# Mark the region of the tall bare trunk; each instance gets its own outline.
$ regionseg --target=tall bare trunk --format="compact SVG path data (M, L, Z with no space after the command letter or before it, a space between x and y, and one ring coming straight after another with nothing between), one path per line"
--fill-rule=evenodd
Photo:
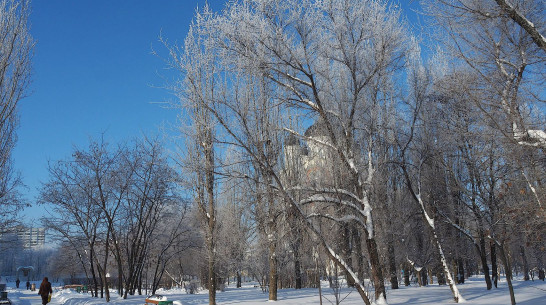
M411 266L407 263L405 263L404 272L404 286L410 286L410 274Z
M345 261L349 266L353 266L352 258L351 239L352 235L350 225L347 223L343 223L340 229L342 238L341 243L342 243L341 248L341 252L343 256ZM354 287L355 283L346 271L345 277L347 278L347 285L350 287Z
M482 266L483 272L485 276L486 286L487 286L487 290L490 290L492 287L492 283L489 274L489 268L487 262L487 257L485 251L485 240L480 239L480 245L482 246L475 245L479 254Z
M92 276L92 281L94 288L94 290L90 289L91 293L93 297L98 297L98 285L97 278L95 270L94 261L94 250L92 246L90 249L89 261L90 265L90 269Z
M108 265L109 247L110 232L108 231L107 233L105 245L104 249L105 253L103 264L99 271L101 275L102 279L104 292L105 294L105 298L106 302L110 302L109 286L107 274L106 269ZM100 266L100 264L97 265Z
M484 230L482 214L479 212L477 208L474 208L475 212L473 213L476 215L478 222L479 245L478 250L482 265L482 267L485 278L487 289L488 290L492 289L492 285L489 273L489 268L487 262L486 247ZM475 205L475 203L472 204Z
M512 305L515 305L516 303L514 291L512 283L512 269L510 261L508 256L504 248L503 244L497 243L496 242L499 252L500 252L501 260L502 261L505 268L506 275L506 279L509 289L510 296Z
M301 265L299 255L299 247L298 245L295 249L294 254L295 259L294 263L295 275L295 289L301 289L302 287L302 282Z
M209 291L209 305L216 305L216 300L217 278L215 268L215 263L216 259L215 254L216 239L215 232L216 223L215 214L214 180L214 157L212 149L212 142L211 135L208 134L209 145L205 151L206 165L205 169L207 178L206 179L206 187L208 199L208 235L207 245L209 257L208 269Z
M375 292L375 299L377 300L381 298L386 298L385 288L384 283L382 271L379 259L378 250L377 245L375 239L366 239L366 243L368 251L370 262L371 267L372 265L372 275L374 280Z
M529 273L529 267L527 259L525 253L525 249L523 245L520 245L520 253L522 260L523 264L524 280L526 281L530 280Z
M277 267L277 256L276 252L277 248L277 233L275 218L275 207L273 190L271 184L272 179L268 175L267 180L267 187L268 213L268 231L269 253L269 301L277 301L277 284L278 280Z
M492 271L491 270L492 276L492 280L493 284L497 289L498 275L497 260L496 251L496 247L494 242L492 240L490 243L490 251Z
M364 281L365 275L364 276L365 268L365 262L364 255L363 251L364 251L362 243L362 239L360 233L357 229L357 228L353 226L353 240L354 246L356 253L356 261L357 259L356 266L359 279L359 280Z
M460 284L464 284L465 278L465 273L464 262L462 258L463 257L458 257L457 262L457 283Z
M388 234L390 235L388 242L388 254L389 268L391 287L393 289L398 289L399 287L398 285L397 272L395 254L394 247L392 239L393 239L392 234Z
M363 210L367 209L370 210L368 217L370 218L365 220L368 226L364 231L366 242L366 246L368 253L372 276L373 281L375 290L375 300L383 299L382 301L386 300L386 293L383 274L382 267L380 263L378 249L373 230L373 226L371 208L369 205L369 200L366 196L363 185L357 182L356 192L361 200L361 202L368 202L368 206L362 206ZM372 171L372 167L370 162L369 166L369 170ZM360 181L358 177L355 177L356 181Z
M430 217L426 209L420 193L416 193L416 192L413 188L411 180L405 164L405 159L402 165L402 169L410 192L413 198L418 204L420 208L422 215L432 234L433 244L436 248L438 253L439 259L443 267L447 280L447 282L452 292L453 297L455 302L457 303L464 300L461 295L452 277L441 245L435 228L434 219Z
M277 281L278 277L277 272L277 268L276 247L276 243L270 241L269 248L269 300L272 301L276 301L277 299Z

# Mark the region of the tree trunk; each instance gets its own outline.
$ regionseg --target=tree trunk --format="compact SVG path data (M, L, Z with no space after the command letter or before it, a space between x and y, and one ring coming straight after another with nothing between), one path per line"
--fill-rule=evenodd
M520 245L520 254L522 259L523 265L524 280L527 281L530 279L529 276L529 267L527 259L525 253L525 249L523 245Z
M109 247L110 231L107 232L107 233L105 245L105 249L104 264L102 270L102 276L103 286L105 294L105 298L106 302L110 302L109 285L106 270L108 269L106 269L108 265Z
M270 242L269 249L269 300L272 301L276 301L277 299L277 278L278 280L277 270L276 246L274 243Z
M481 260L482 267L486 283L487 290L490 290L492 286L491 281L489 274L489 268L487 262L486 246L482 214L480 213L474 200L473 201L473 210L476 217L478 221L478 225L479 245L475 245Z
M295 289L301 289L302 287L301 265L301 264L299 259L300 258L295 258L294 266L295 272ZM296 253L294 253L294 256L296 256ZM298 246L297 248L299 248ZM299 253L298 256L299 257Z
M110 300L109 287L108 280L105 267L101 267L97 269L99 269L99 273L101 280L102 283L101 288L101 298L105 297L106 302L109 302ZM107 259L108 255L105 255L104 266L107 266ZM106 241L106 244L108 244L108 241Z
M344 223L341 228L341 236L343 236L342 241L341 239L342 244L341 251L344 259L349 266L353 266L352 259L352 253L351 244L352 232L350 225L346 223ZM347 280L347 285L350 287L354 287L355 283L353 279L349 275L347 271L346 270L345 277Z
M242 286L242 279L240 271L238 269L237 274L236 287L239 288L243 287Z
M386 298L385 288L384 284L382 271L380 266L379 256L376 242L374 238L366 239L366 243L369 256L370 264L372 268L372 272L373 280L375 287L375 299L377 300L381 298Z
M438 281L438 285L446 285L446 280L444 272L441 265L437 265L435 269L436 269L436 273Z
M277 301L277 281L278 277L277 272L277 267L276 246L276 242L272 236L273 234L269 232L270 237L269 244L269 301ZM270 226L274 226L274 224L270 224Z
M368 198L369 194L365 193L364 186L359 182L356 183L356 192L361 203L362 210L370 210L369 214L364 221L372 227L364 229L364 236L366 240L366 246L368 253L372 279L375 289L375 299L376 301L381 299L380 303L386 301L386 292L384 282L384 278L381 264L380 263L378 249L373 230L373 219L371 211L371 206L369 206L370 199ZM360 177L357 175L354 176L355 181L360 181ZM368 202L368 206L366 206L365 202ZM357 291L361 288L357 287ZM371 165L370 166L370 170L372 170Z
M276 301L277 299L278 280L277 259L277 230L275 218L276 211L275 210L275 196L272 186L271 188L272 181L272 177L267 173L265 177L267 196L267 202L268 208L267 217L267 237L269 245L269 301Z
M419 275L419 285L422 286L427 286L428 282L427 273L427 269L426 267L422 267L419 271L418 273Z
M457 287L452 277L441 245L435 229L434 223L434 219L430 218L428 214L425 209L424 204L420 197L415 196L420 204L421 210L428 226L432 231L432 235L433 243L437 250L438 251L439 259L444 269L444 273L446 274L448 284L452 293L455 302L457 303L461 300L463 300ZM464 272L463 277L464 279Z
M104 298L104 280L102 276L102 274L99 270L99 272L98 270L99 274L100 294L101 292L100 298ZM97 268L99 269L101 268Z
M208 292L209 298L209 305L214 305L216 304L215 300L216 292L216 280L215 265L214 260L213 258L209 258L208 269L208 284L209 294Z
M460 284L464 284L465 279L464 266L464 262L462 258L460 256L457 260L457 266L458 264L457 271L457 283Z
M137 286L136 288L137 288L138 295L142 295L142 284L143 286L142 279L142 275L143 274L139 273Z
M395 253L393 244L392 239L392 235L389 239L388 244L388 252L389 268L390 276L391 288L393 289L397 289L399 288L398 284L397 273L396 264Z
M434 219L429 216L425 208L425 205L422 199L420 194L415 193L415 191L412 186L411 181L405 164L402 168L403 169L405 178L409 188L411 194L414 199L418 204L421 210L422 216L424 217L425 221L432 233L433 243L437 250L438 251L439 259L444 269L444 273L446 274L447 280L455 302L457 303L461 300L464 300L461 295L450 273L449 267L444 254L438 237L436 231L434 223Z
M410 286L410 270L411 266L408 266L410 265L406 263L405 265L404 272L404 285L406 286Z
M92 276L93 286L95 286L91 289L90 290L93 297L98 297L98 285L97 278L95 270L94 261L93 263L94 257L94 251L92 247L90 250L90 269ZM94 292L94 296L93 293L93 291ZM94 291L93 290L94 287Z
M362 241L361 236L356 228L353 225L353 232L352 236L354 245L354 248L356 252L357 265L357 269L358 277L361 282L364 282L365 265L365 261L363 253Z
M496 247L494 242L492 240L490 243L491 258L492 274L492 280L493 284L497 289L498 275L497 259L496 254Z
M124 278L123 271L123 264L120 256L118 255L113 255L116 257L118 268L118 291L119 295L123 295L123 299L127 299L127 295L129 287L124 287L123 278ZM117 252L120 253L122 252Z
M479 254L482 266L482 268L485 278L487 290L490 290L492 287L492 285L489 273L489 268L487 262L487 257L485 247L486 249L485 240L482 233L482 235L480 238L480 246L476 245L477 250Z
M208 262L209 300L209 305L216 305L216 291L217 287L216 262L216 204L214 190L215 181L214 172L215 165L213 145L213 137L209 128L209 126L204 126L202 131L205 140L203 144L203 149L205 161L205 184L208 207L206 215L207 219L207 249L209 258Z
M512 283L512 273L510 261L505 250L504 251L504 247L497 243L498 249L500 253L501 259L505 268L507 284L508 284L511 301L511 305L516 305L516 303L514 291Z

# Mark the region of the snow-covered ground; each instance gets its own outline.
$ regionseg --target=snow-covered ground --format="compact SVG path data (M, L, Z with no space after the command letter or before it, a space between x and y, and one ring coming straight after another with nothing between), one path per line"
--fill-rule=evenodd
M420 287L412 286L388 291L388 304L454 304L451 297L451 293L448 286L431 285L426 287ZM502 304L510 304L510 300L506 281L499 282L499 288L487 292L483 278L475 277L466 280L465 284L458 286L467 304L479 305ZM217 304L236 304L251 305L262 304L268 301L268 294L264 293L251 282L241 288L228 287L224 292L217 292ZM529 281L515 280L514 284L517 304L525 305L546 304L546 282L540 281ZM277 304L281 305L298 304L296 305L319 304L319 296L318 289L283 289L279 291ZM105 304L104 299L91 298L88 294L81 294L71 290L64 290L54 283L54 292L51 305L63 304L68 305L92 305ZM178 289L163 290L158 293L179 304L189 305L208 304L208 295L206 290L196 294L186 294L184 290ZM41 301L36 291L15 288L15 283L9 282L8 287L8 296L13 304L28 305L40 305ZM145 296L130 296L125 300L121 299L116 293L112 293L111 305L143 305ZM341 297L344 298L341 304L351 305L364 304L355 290L345 289ZM327 282L323 282L323 304L335 304L335 299L331 289L327 287Z

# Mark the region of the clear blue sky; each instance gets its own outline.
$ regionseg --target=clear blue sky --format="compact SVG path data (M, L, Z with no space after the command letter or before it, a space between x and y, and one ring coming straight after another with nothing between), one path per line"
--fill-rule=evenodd
M183 41L197 6L203 7L205 0L163 0L159 1L145 0L116 1L108 0L33 0L30 19L32 35L36 42L33 64L33 79L26 98L19 103L20 125L18 131L18 142L13 155L16 169L20 171L28 190L23 191L27 202L33 204L36 200L40 183L48 180L47 166L48 160L54 161L69 157L74 146L85 147L90 137L97 138L104 132L110 144L144 134L158 134L160 125L175 122L177 111L173 109L166 109L155 103L174 99L166 89L156 88L168 84L160 75L169 75L161 58L151 54L152 47L161 51L166 50L158 40L160 33L171 41ZM44 214L44 207L33 207L23 211L29 221ZM208 0L214 10L222 9L224 1L219 0Z
M70 156L74 146L85 148L90 138L99 138L103 132L111 144L144 134L158 134L161 125L175 123L177 110L164 108L156 103L174 99L167 89L158 88L169 83L160 75L174 76L165 69L162 59L151 54L152 47L164 54L165 49L158 40L160 33L171 42L183 42L196 8L204 5L206 0L63 0L33 0L31 18L31 33L36 41L35 53L33 61L33 82L30 87L29 95L19 103L20 125L18 132L18 143L13 155L16 167L22 174L23 179L28 188L24 193L27 203L35 204L40 184L48 179L47 162L61 160ZM34 206L23 213L29 222L45 214L45 207ZM214 12L220 10L224 4L225 0L208 0ZM408 1L400 0L406 13L415 15L407 10Z

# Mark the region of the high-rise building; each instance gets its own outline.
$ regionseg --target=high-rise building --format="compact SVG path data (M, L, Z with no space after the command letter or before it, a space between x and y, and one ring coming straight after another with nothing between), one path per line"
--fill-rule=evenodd
M45 228L40 228L20 227L17 232L18 238L21 243L25 249L35 248L45 245Z

